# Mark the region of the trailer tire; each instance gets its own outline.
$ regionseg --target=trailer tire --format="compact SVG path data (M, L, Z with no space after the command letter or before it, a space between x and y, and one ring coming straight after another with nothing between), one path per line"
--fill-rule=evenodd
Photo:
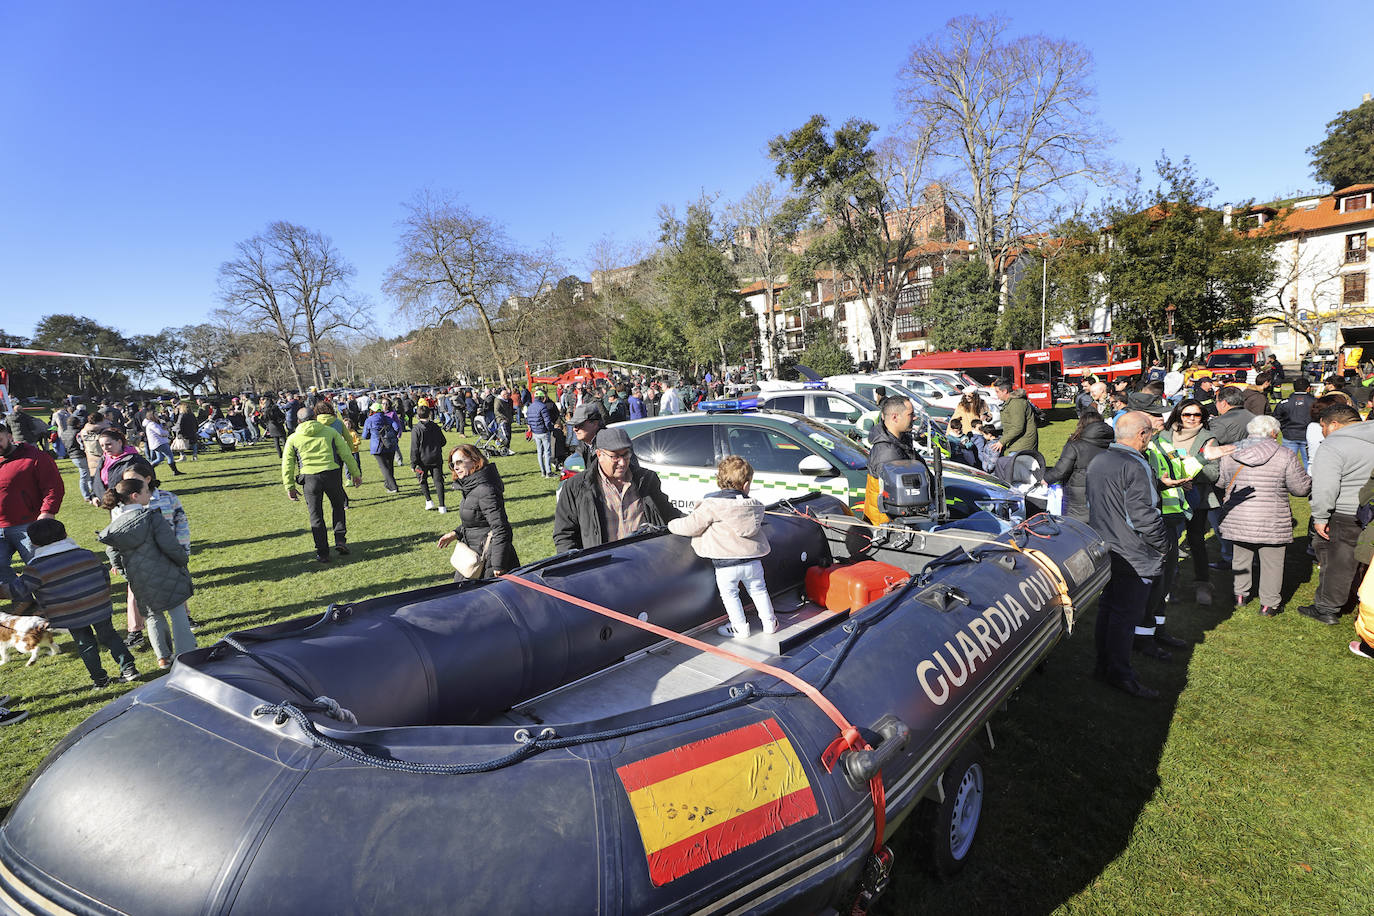
M979 741L969 740L942 775L945 795L943 802L927 801L920 833L928 856L930 869L939 877L948 879L962 870L971 853L981 819L985 796L985 755Z

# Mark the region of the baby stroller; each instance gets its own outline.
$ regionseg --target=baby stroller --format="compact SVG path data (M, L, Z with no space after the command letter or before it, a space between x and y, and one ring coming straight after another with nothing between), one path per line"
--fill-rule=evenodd
M512 456L514 453L500 437L500 429L498 424L492 423L489 429L484 425L479 434L485 437L475 444L483 455L489 458Z
M235 451L238 440L231 424L226 419L222 419L208 420L198 428L198 434L200 439L205 442L217 442L222 451Z

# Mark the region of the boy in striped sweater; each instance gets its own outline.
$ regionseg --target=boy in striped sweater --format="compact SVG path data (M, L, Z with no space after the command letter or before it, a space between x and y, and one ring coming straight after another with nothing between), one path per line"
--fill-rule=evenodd
M17 580L0 587L0 594L6 593L14 602L14 614L32 613L48 620L53 628L68 629L95 686L100 689L110 683L100 662L100 644L104 645L120 669L120 681L133 681L138 675L133 656L116 633L111 622L110 573L103 561L93 552L80 547L70 538L61 522L51 517L32 522L28 534L34 549L33 555Z

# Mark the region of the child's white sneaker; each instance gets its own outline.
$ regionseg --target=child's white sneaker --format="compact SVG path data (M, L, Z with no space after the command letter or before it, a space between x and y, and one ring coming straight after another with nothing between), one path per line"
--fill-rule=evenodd
M446 506L440 506L437 511L441 514L446 514L448 510L447 510Z
M424 507L426 511L435 509L434 502L427 500Z
M762 624L762 632L767 635L775 634L778 629L778 625L776 619L769 621L764 621Z
M736 639L747 639L750 635L750 631L746 627L742 632L737 630L730 624L726 624L718 627L718 633L723 636Z

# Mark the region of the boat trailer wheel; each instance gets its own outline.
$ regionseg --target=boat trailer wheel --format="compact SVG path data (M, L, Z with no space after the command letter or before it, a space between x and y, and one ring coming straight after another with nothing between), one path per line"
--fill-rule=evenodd
M923 824L924 844L928 850L931 868L939 877L950 877L962 869L968 860L981 819L985 789L984 752L978 741L972 739L961 750L942 776L945 795L942 802L928 802L927 821Z

